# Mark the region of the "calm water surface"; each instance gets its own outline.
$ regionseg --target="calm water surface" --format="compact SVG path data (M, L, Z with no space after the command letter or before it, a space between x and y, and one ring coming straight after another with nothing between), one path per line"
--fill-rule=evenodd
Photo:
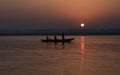
M120 36L68 36L65 38L73 37L76 39L71 43L65 43L64 45L61 43L53 44L55 43L43 43L39 40L42 38L44 38L44 36L1 36L0 39L0 75L120 75ZM61 38L60 36L57 38ZM53 38L52 35L51 38Z

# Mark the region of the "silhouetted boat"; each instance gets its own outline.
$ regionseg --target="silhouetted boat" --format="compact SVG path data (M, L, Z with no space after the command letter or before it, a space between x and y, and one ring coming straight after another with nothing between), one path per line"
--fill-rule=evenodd
M70 41L74 40L74 38L71 38L67 39L63 39L65 40L59 39L55 40L53 39L49 39L45 40L47 39L43 39L40 41L45 42L72 42Z

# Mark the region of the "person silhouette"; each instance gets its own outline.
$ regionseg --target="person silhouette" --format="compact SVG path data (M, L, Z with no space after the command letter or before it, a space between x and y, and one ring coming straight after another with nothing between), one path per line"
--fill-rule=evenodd
M57 40L57 36L55 34L54 39L56 43Z
M62 34L62 39L64 42L65 39L64 34Z
M49 38L50 37L46 36L46 40L49 40Z

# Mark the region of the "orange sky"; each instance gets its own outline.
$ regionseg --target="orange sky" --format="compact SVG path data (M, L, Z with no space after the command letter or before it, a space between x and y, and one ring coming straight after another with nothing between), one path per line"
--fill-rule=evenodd
M100 18L113 17L120 16L119 14L120 12L120 0L1 0L0 3L0 16L3 18L34 18L40 19L47 18L59 18L71 20L77 23L82 22L93 22L97 19Z

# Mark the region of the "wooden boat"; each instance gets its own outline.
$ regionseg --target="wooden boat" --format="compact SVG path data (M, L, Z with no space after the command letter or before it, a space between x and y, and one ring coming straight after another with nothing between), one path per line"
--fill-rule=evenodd
M45 40L47 39L43 39L40 41L45 42L72 42L70 41L74 40L74 38L71 38L67 39L63 39L65 40L59 39L55 40L53 39L49 39Z

